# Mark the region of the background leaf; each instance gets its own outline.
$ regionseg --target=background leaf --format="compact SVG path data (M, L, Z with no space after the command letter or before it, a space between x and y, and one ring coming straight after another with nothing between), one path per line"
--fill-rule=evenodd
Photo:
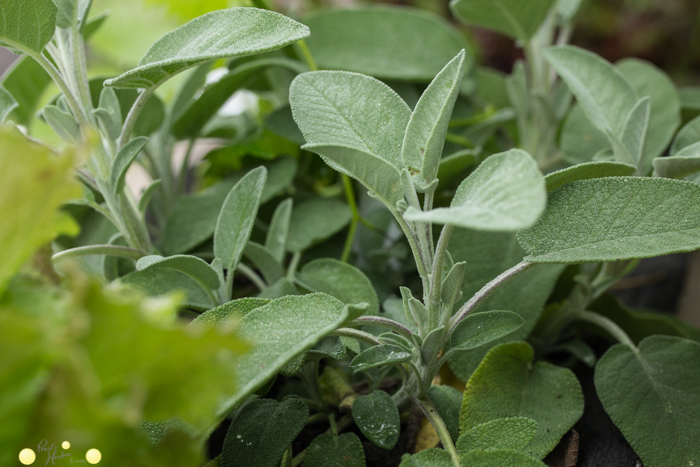
M352 404L352 415L355 422L360 430L372 443L381 448L389 450L393 448L399 440L400 428L400 420L398 408L392 398L385 392L380 390L376 390L367 395L359 395Z
M179 255L164 257L157 255L149 255L138 260L136 266L139 271L150 269L165 268L176 270L181 272L189 276L211 290L218 290L220 283L219 277L214 269L207 263L198 257L185 255Z
M527 40L534 35L545 18L555 0L532 0L528 1L512 0L451 0L450 6L455 15L463 22L494 30L516 39Z
M345 433L336 437L331 434L323 434L316 437L308 447L305 454L302 467L365 467L365 460L364 451L360 439L353 433Z
M629 176L633 175L636 169L631 165L618 162L608 161L594 161L576 165L554 172L548 174L545 179L547 190L549 192L553 191L561 186L574 181L608 177L625 176Z
M15 49L25 49L36 53L40 53L53 36L55 31L57 8L54 2L50 0L8 0L0 3L0 12L3 18L3 22L0 26L0 41Z
M520 328L525 322L518 314L508 311L489 311L470 314L457 325L450 336L450 347L462 350L467 350L475 348L510 334Z
M286 247L289 252L301 252L318 243L331 237L345 227L350 222L352 214L347 204L337 199L327 198L315 198L299 204L292 210Z
M119 278L119 283L136 287L151 298L178 292L184 293L183 306L201 311L207 310L216 305L209 297L199 284L186 275L176 270L170 269L150 269L142 271L135 271Z

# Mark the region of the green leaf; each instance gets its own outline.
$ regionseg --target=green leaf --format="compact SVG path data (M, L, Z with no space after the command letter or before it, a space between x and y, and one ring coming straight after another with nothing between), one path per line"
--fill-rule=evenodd
M300 293L297 289L292 282L285 277L270 285L259 293L257 297L263 298L267 298L274 299L283 297L289 295L300 295Z
M518 239L529 255L524 260L534 262L576 263L652 257L666 254L691 251L700 247L700 186L693 183L659 178L618 177L612 178L578 181L566 185L551 193L546 211L539 223L529 230L519 232Z
M419 452L413 455L405 454L403 456L399 467L455 467L450 454L446 450L438 448L431 448Z
M185 274L173 269L164 269L156 268L142 271L138 271L132 272L118 279L119 283L132 286L137 288L150 297L157 297L180 292L184 294L183 306L201 311L207 310L217 305L210 298L202 287L196 282Z
M70 28L75 23L77 23L77 0L53 0L58 9L55 21L56 27L66 29Z
M398 441L400 432L400 418L398 409L391 396L385 392L380 390L376 390L367 395L359 395L352 404L352 415L355 423L365 437L377 446L383 449L392 449Z
M412 354L399 347L394 345L384 344L371 347L363 351L352 360L349 368L350 374L352 374L385 365L406 362L412 359Z
M166 268L180 271L210 290L217 290L220 285L220 280L215 270L207 263L198 257L185 255L180 255L165 257L157 255L152 255L143 257L137 261L136 266L137 270L141 271L149 269L162 268Z
M133 132L135 136L148 136L160 128L165 118L165 112L163 103L159 97L155 95L151 95L147 100L139 116L136 121ZM138 97L138 92L133 89L117 89L116 91L119 101L122 115L127 115Z
M6 284L19 268L38 248L54 239L58 234L77 235L79 226L70 218L58 210L65 201L81 197L81 188L71 175L74 161L72 154L68 153L58 156L45 146L32 142L26 138L16 129L5 128L0 131L0 184L6 194L0 198L0 214L4 220L0 227L0 293L4 290Z
M486 231L513 231L530 227L539 219L546 205L546 192L544 179L532 157L523 150L513 149L506 152L490 156L460 185L451 203L450 208L438 208L424 213L410 206L404 215L408 221L429 222L453 225L460 227Z
M363 447L359 438L353 433L345 433L337 436L327 433L316 437L308 447L305 452L302 467L365 467L365 457Z
M621 135L628 115L638 101L636 92L622 74L610 64L595 54L573 46L550 47L544 51L544 58L550 63L565 82L578 101L591 123L604 132L617 136Z
M80 138L80 127L72 115L60 109L58 106L48 105L43 109L42 114L47 124L65 141L69 143L76 143Z
M247 465L263 467L278 467L284 452L304 428L309 415L309 409L299 396L288 396L281 403L271 399L257 399L246 405L236 414L229 426L223 446L220 462L221 467L233 467Z
M643 174L648 174L651 169L652 160L662 154L667 148L681 122L681 106L678 93L673 82L666 73L649 62L632 58L627 58L616 63L615 67L627 80L632 86L639 97L649 96L651 108L649 124L644 144L644 149L640 167Z
M463 282L466 269L466 262L461 262L454 265L450 270L444 279L441 294L441 300L445 306L452 308L455 303L460 299L462 294L461 289Z
M700 358L700 344L679 337L652 336L643 340L636 351L627 346L619 344L609 349L596 365L595 380L596 391L607 412L641 459L645 466L694 465L700 462L700 445L696 442L700 435L700 374L697 370L697 363Z
M18 104L14 97L8 92L6 88L0 85L0 124L4 124L4 123L8 117L14 110L18 108Z
M625 157L621 158L616 154L616 157L623 162L627 159L627 156L631 157L631 162L641 169L645 139L649 127L650 113L650 101L649 97L644 97L638 101L629 114L621 135L620 140L626 151ZM615 143L613 147L615 150Z
M296 276L296 281L303 287L313 292L324 292L349 305L354 304L365 303L369 305L367 313L375 316L379 310L379 304L377 295L370 281L363 272L350 264L333 259L327 258L312 261L304 265Z
M428 82L462 49L467 46L461 34L445 21L436 15L417 9L382 6L358 6L351 9L323 9L304 18L311 31L311 35L307 41L310 50L318 65L323 68L352 71L374 76L381 79L389 79ZM470 54L467 60L467 69L473 68L473 58Z
M430 364L437 360L437 357L442 347L443 339L445 334L444 330L445 326L440 326L429 331L427 335L424 337L420 347L421 355L424 363Z
M459 323L450 336L449 347L461 350L467 350L478 347L512 333L520 328L524 324L525 320L516 313L508 311L489 311L485 312L473 313L469 315Z
M323 358L332 358L338 360L344 360L347 356L346 348L340 337L331 336L323 339L311 350L307 353L307 360L319 360Z
M95 112L99 111L103 124L108 131L109 135L112 139L117 140L121 132L122 120L121 108L117 94L115 90L111 88L104 88L100 94L99 107Z
M265 245L277 262L282 263L284 259L290 226L293 203L293 199L289 198L279 204L276 209L271 220L269 229L266 236Z
M390 87L371 77L354 73L335 71L303 73L295 78L290 89L290 100L294 118L308 143L315 145L347 146L373 155L382 159L398 169L402 167L401 150L404 134L411 115L411 110L406 104Z
M554 3L554 0L531 0L527 1L513 0L451 0L450 6L456 17L466 23L493 30L523 41L530 39L537 31Z
M700 116L692 120L684 126L681 129L676 136L673 143L670 153L673 157L683 149L700 141Z
M401 152L403 162L402 166L407 168L413 176L415 185L419 190L424 191L436 177L448 128L454 105L456 101L464 72L466 54L463 50L438 74L422 95L416 106L406 129Z
M243 254L260 270L267 284L273 284L284 277L284 271L281 265L267 248L255 242L249 241L245 247Z
M677 152L674 156L666 157L660 157L653 160L654 174L660 177L676 179L683 179L688 176L697 173L700 169L700 141L684 148Z
M214 251L215 257L220 259L226 269L233 271L236 267L250 236L257 213L267 174L265 167L259 167L246 174L230 191L221 209L214 234Z
M53 1L49 0L8 0L0 3L0 13L3 19L0 29L0 42L16 50L27 52L41 53L44 48L54 35L56 23L57 8Z
M318 243L331 237L343 229L350 222L352 215L351 211L345 202L331 198L313 198L294 207L292 211L286 245L287 251L294 253L303 251Z
M302 148L320 155L329 166L342 173L350 176L361 182L375 196L388 206L393 209L398 201L403 199L403 193L399 171L393 166L378 156L349 146L318 144L305 144Z
M215 11L199 17L167 34L153 44L139 62L138 67L116 78L106 81L104 85L122 88L139 88L154 89L177 74L190 68L206 62L219 59L251 55L278 49L309 36L308 28L280 14L270 11L251 8L231 8L233 9Z
M269 304L272 300L252 297L249 297L231 301L217 307L209 310L203 313L193 320L190 324L192 326L198 324L220 324L229 319L240 319L252 311L265 305Z
M608 150L612 147L607 136L590 122L579 104L575 104L572 108L565 120L561 135L561 146L565 160L570 163L574 164L578 164L592 161L594 156L602 151Z
M608 177L629 176L633 175L636 169L634 166L618 162L606 161L596 161L592 162L587 162L563 169L549 174L545 176L545 180L548 192L553 191L563 185L579 180L584 180Z
M294 120L290 106L286 105L277 109L266 117L265 124L268 130L277 135L299 145L303 145L305 141L304 137L295 121Z
M145 214L148 207L150 201L157 190L161 184L161 179L156 179L143 191L139 199L138 204L139 213Z
M528 446L535 436L537 431L537 421L524 417L511 417L507 418L495 419L476 426L461 434L455 446L461 455L473 450L502 449L511 449L517 451L522 451Z
M110 183L115 194L121 193L124 189L126 173L133 162L148 142L148 138L144 137L138 137L131 140L119 150L112 164L110 176Z
M519 451L503 449L498 450L480 451L470 451L461 456L462 462L466 465L477 467L500 467L504 466L515 467L546 467L546 464L541 461Z
M451 386L444 385L440 386L433 385L428 390L429 397L445 424L454 443L458 439L459 431L459 416L461 407L462 395L463 393Z
M497 419L511 417L526 417L537 421L537 434L524 450L531 455L541 459L555 447L563 435L573 426L583 413L583 396L576 376L569 370L543 362L533 363L533 350L528 344L520 342L499 345L491 350L468 382L465 390L460 418L460 432L463 433L481 424ZM493 387L498 387L499 391L493 391Z
M236 378L239 384L237 392L222 405L219 414L224 417L250 394L262 386L296 356L312 348L323 338L343 324L353 309L334 298L321 293L301 296L288 296L280 298L247 313L241 317L236 328L239 337L251 343L252 350L240 358L236 364Z
M15 60L15 61L2 76L2 84L18 103L18 107L11 113L11 120L18 124L29 128L39 107L39 103L46 89L52 81L50 76L35 60L30 57L22 56Z

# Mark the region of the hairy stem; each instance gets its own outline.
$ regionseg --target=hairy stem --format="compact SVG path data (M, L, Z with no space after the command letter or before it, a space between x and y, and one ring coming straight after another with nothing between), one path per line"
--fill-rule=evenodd
M363 341L371 345L381 345L381 342L374 336L366 332L355 329L349 328L340 328L333 332L334 335L344 337L348 337Z
M121 134L118 141L118 148L121 149L130 139L137 120L147 101L151 97L156 87L151 88L145 89L141 92L131 108L124 122Z
M352 211L352 217L348 233L341 258L341 261L348 262L356 232L358 223L360 219L360 214L357 205L351 180L346 174L341 174L341 176L347 201Z
M424 397L419 401L418 405L435 429L444 447L450 454L455 467L461 467L460 459L450 434L444 422L438 413L437 410L428 397Z
M603 329L621 343L626 345L636 352L638 349L634 343L624 330L611 320L608 318L594 312L584 310L577 313L576 318L582 321L591 323Z
M237 270L247 277L258 289L262 291L268 287L264 280L252 269L243 263L238 263ZM230 294L230 286L229 285L228 289ZM233 277L232 273L229 277ZM232 279L231 281L231 285L232 287Z

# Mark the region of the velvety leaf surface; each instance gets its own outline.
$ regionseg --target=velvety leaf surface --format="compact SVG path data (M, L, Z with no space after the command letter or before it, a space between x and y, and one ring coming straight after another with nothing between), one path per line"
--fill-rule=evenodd
M321 71L301 74L295 78L290 89L290 100L294 118L308 143L338 146L348 146L377 156L397 168L402 167L401 150L404 134L412 113L409 107L390 87L371 77L355 73L336 71Z
M544 178L537 167L536 163L528 153L518 149L514 149L509 151L489 157L459 186L449 208L439 208L426 212L422 212L412 207L407 210L404 216L409 221L429 222L454 225L460 227L488 231L514 231L531 226L539 219L546 205L546 192Z
M368 303L368 314L376 315L379 310L378 298L372 284L364 273L350 264L333 259L328 258L315 260L304 265L296 276L297 282L305 288L313 292L323 292L336 298L347 304Z
M53 36L55 31L57 8L54 2L50 0L7 0L0 3L0 10L3 20L0 26L0 41L14 49L26 50L36 53L40 53Z
M249 241L244 250L244 254L262 274L267 284L273 284L284 277L284 271L282 266L267 248L255 242Z
M405 454L404 455L400 464L399 467L454 467L450 454L443 449L437 448L431 448L419 452L413 455Z
M402 149L402 155L403 167L407 168L413 177L416 187L424 190L436 177L449 124L455 102L457 98L464 73L465 54L463 50L439 73L424 92L417 104L406 129Z
M686 147L679 151L674 156L666 157L660 157L653 160L654 174L660 177L678 179L682 179L700 171L700 142L698 142Z
M332 434L327 433L318 436L314 439L307 449L303 461L302 467L365 467L365 456L361 441L354 433L344 433L335 438Z
M230 191L221 209L214 234L214 253L226 269L235 270L236 267L250 236L257 213L266 179L267 172L264 167L259 167L246 174Z
M507 418L496 419L476 426L461 434L456 444L456 447L459 453L463 454L473 450L500 449L509 449L521 451L527 447L534 437L537 431L537 422L529 418L523 417L511 417Z
M456 442L459 436L459 417L463 393L451 386L443 385L433 385L428 390L429 397L445 424L454 442Z
M392 398L385 392L380 390L376 390L367 395L359 395L352 404L352 415L355 423L364 435L373 443L377 446L384 449L392 449L398 441L399 437L401 424L398 409Z
M547 262L570 263L642 258L695 250L700 247L700 187L693 183L659 178L616 177L603 179L578 181L565 185L551 193L546 211L540 222L531 229L519 233L518 238L522 246L530 254L525 259L532 262Z
M465 389L460 420L460 432L464 433L478 425L496 419L520 416L534 419L537 423L537 432L525 450L528 454L541 459L555 447L563 435L573 426L583 413L583 396L577 378L570 370L542 362L533 363L533 350L527 343L517 342L500 345L492 349L469 380Z
M574 181L608 177L623 176L629 176L633 175L636 169L634 166L618 162L606 161L594 161L576 165L550 173L545 176L545 180L548 192L553 191L561 186Z
M216 290L220 287L220 281L216 271L207 263L198 257L185 255L178 255L167 257L163 257L159 255L149 255L138 260L136 266L137 270L141 271L149 269L166 268L180 271L209 289Z
M185 274L173 269L161 269L157 268L140 271L136 271L119 278L120 283L137 287L150 297L156 297L176 292L184 293L183 305L187 307L202 311L207 310L215 306L202 287L196 282Z
M317 63L321 68L352 71L374 76L378 78L427 82L433 79L440 71L467 44L458 32L441 18L425 11L416 9L381 6L359 6L352 9L325 9L307 16L304 21L312 31L307 43ZM474 60L470 55L467 59L467 69L471 68Z
M293 200L289 198L279 204L273 214L268 232L266 236L265 245L277 262L282 263L284 258L290 225L293 206Z
M221 467L236 467L246 465L265 467L277 467L285 450L295 439L305 426L309 413L308 406L297 396L291 396L284 399L281 403L271 399L257 399L244 406L236 415L229 426L223 446L220 462Z
M597 154L607 150L611 150L610 142L605 134L591 123L579 104L575 103L565 120L561 134L561 146L565 160L570 163L575 164L579 164L592 161Z
M526 321L516 313L509 311L488 311L486 312L471 313L456 326L450 337L449 347L453 348L457 348L461 350L467 350L475 348L510 334L519 329Z
M352 216L351 210L346 203L338 199L330 198L315 198L299 204L292 211L286 245L287 251L294 252L301 252L316 244L333 236L347 226Z
M670 153L671 156L675 156L683 149L700 141L700 116L699 116L689 122L681 128L674 140Z
M153 44L139 62L138 67L116 78L106 81L104 85L125 88L155 88L173 76L187 69L205 62L219 59L256 54L276 49L309 36L308 28L280 14L271 11L252 8L232 8L227 10L214 11L197 18L167 34Z
M676 465L690 466L700 462L700 445L696 442L700 435L700 375L697 364L700 358L700 344L682 338L666 336L651 336L641 342L637 352L626 346L619 344L609 349L596 365L595 382L598 395L606 410L646 466L651 467Z
M112 164L110 176L110 181L112 188L115 193L121 193L124 189L126 173L131 165L148 141L148 138L144 137L138 137L133 139L123 146L118 152Z
M51 83L51 79L47 72L33 59L25 56L21 56L6 70L2 77L2 84L18 103L18 107L11 113L11 120L20 125L25 125L28 129L33 120L39 105L39 102L46 88Z
M269 303L272 300L252 297L249 297L231 301L212 309L206 311L193 320L190 325L195 325L195 323L204 324L219 324L230 318L241 318L253 310Z
M385 365L409 361L412 357L411 353L396 345L384 344L373 346L363 351L359 354L351 361L349 369L351 374Z
M546 464L524 453L512 450L501 449L490 451L469 451L460 457L464 465L479 467L501 467L505 466L520 467L545 467Z
M515 39L526 40L533 36L545 18L555 0L531 0L527 1L513 0L452 0L450 4L451 9L459 19L466 23L494 30L509 36Z

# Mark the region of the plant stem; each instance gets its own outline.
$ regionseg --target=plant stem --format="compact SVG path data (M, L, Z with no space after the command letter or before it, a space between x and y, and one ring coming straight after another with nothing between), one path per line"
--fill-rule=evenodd
M134 103L125 120L122 128L122 132L119 138L117 146L120 149L129 141L135 125L138 118L147 101L151 97L156 87L152 87L143 90Z
M527 270L536 264L523 261L509 269L488 283L468 301L462 306L450 323L446 336L449 337L459 323L475 308L492 293L509 280L519 274Z
M41 53L35 53L29 50L24 49L21 47L16 47L18 48L32 57L39 63L50 76L64 96L80 127L84 130L85 128L90 126L83 113L80 106L71 91L69 87L51 62ZM14 44L9 44L15 46Z
M262 291L268 287L264 280L252 269L242 263L238 263L237 270L239 271L249 279L258 289ZM231 288L232 287L228 287L229 293ZM233 274L230 274L230 277L233 277ZM232 286L232 279L231 281L230 281Z
M189 160L193 151L196 139L192 138L189 142L184 158L181 165L180 171L178 175L177 194L180 194L184 192L186 178L189 164Z
M636 352L638 350L636 346L629 336L618 325L608 318L594 312L584 310L577 313L576 316L577 319L591 323L605 330L617 340L621 343L626 345Z
M296 272L298 268L302 256L302 252L295 252L293 255L288 268L287 275L287 279L290 281L294 281Z
M318 71L319 69L311 53L305 40L301 39L303 40L298 41L297 44L307 65L311 71Z
M360 220L360 215L357 206L351 180L347 175L341 173L341 176L347 201L352 211L352 218L350 224L348 233L341 258L341 262L348 262L357 228L358 221Z
M332 333L338 336L344 337L348 337L363 341L372 345L381 345L381 342L377 339L373 335L366 332L355 329L349 328L339 328Z
M65 259L90 255L103 255L119 257L128 259L137 260L146 255L146 253L136 249L114 245L89 245L91 246L86 246L74 248L62 251L52 256L52 261L55 263Z
M448 429L432 403L427 396L419 400L419 406L435 429L444 447L450 454L455 467L461 467L460 459Z
M398 213L395 209L391 209L391 211L400 227L401 227L408 241L414 256L417 268L422 280L423 290L428 292L429 288L428 276L429 278L428 265L426 262L426 258L423 257L423 251L419 247L415 234L404 219L402 215Z

